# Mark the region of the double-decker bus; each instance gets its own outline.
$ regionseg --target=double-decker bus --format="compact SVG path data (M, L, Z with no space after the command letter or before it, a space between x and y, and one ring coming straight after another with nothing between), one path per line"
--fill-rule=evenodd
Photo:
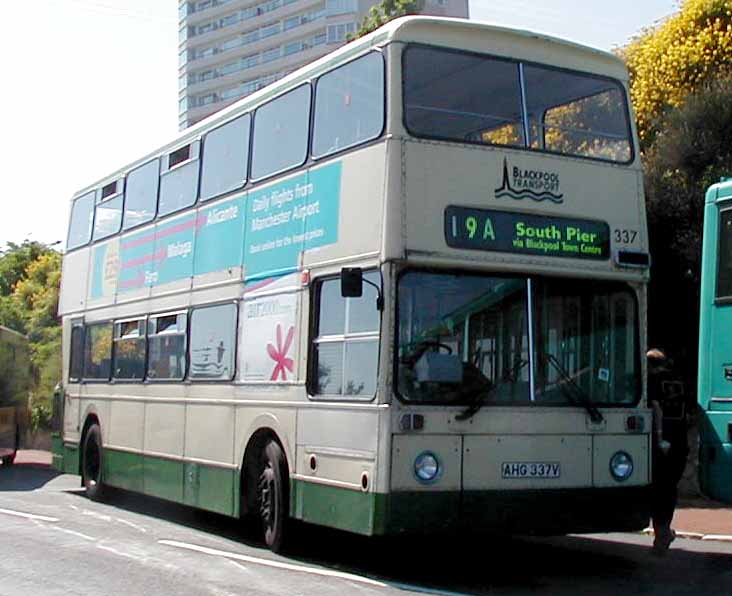
M0 326L0 463L7 468L14 463L17 451L20 445L20 440L27 420L28 408L30 372L28 340L26 336L4 326Z
M698 390L697 394L700 416L699 480L702 491L710 497L723 502L732 503L732 180L724 179L719 183L711 186L706 193L704 219L700 305L700 325L698 371Z
M63 434L56 460L61 469L80 474L91 497L108 484L229 515L260 517L268 546L282 549L291 518L368 535L491 529L542 534L639 529L647 525L651 425L642 382L649 256L640 164L623 62L608 53L536 34L461 20L415 17L398 19L217 113L163 147L81 190L73 199L61 294L64 354Z

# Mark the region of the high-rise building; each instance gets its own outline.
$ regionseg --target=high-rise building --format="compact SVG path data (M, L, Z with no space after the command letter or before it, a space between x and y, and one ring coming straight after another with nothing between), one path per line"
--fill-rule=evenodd
M179 127L183 129L344 44L349 34L355 33L371 6L377 4L378 0L179 0ZM425 0L423 14L468 18L468 0Z

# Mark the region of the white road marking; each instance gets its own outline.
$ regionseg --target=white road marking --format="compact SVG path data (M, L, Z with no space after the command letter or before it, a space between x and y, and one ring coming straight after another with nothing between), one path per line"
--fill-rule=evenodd
M143 527L123 519L119 518L115 518L115 522L116 521L140 531L140 532L145 533L147 532L147 529Z
M4 509L0 509L0 513L12 516L19 517L31 520L51 522L57 522L60 520L57 518L32 514L12 510Z
M102 520L102 521L111 522L112 520L111 516L100 514L90 510L85 509L82 511L82 515L91 517Z
M722 535L708 534L703 536L702 540L707 541L713 540L714 541L719 541L732 542L732 535Z
M233 560L229 559L228 558L228 562L245 572L250 574L252 573L250 569L239 563Z
M160 540L159 543L170 546L202 553L269 567L326 577L330 577L384 588L389 587L388 583L378 581L365 577L353 574L309 567L253 557L230 552L177 541L167 540Z
M82 533L67 529L56 526L49 526L53 529L65 533L84 539L90 541L96 541L96 538Z
M676 530L676 534L678 538L693 539L703 539L705 535L701 533Z
M460 592L451 591L435 588L430 588L412 584L408 584L397 582L389 582L389 586L403 590L407 590L415 592L429 594L439 596L474 596L473 594Z
M97 544L96 547L102 550L113 553L113 554L127 558L137 561L145 561L145 558L133 555L129 553L123 552L109 546L101 544Z

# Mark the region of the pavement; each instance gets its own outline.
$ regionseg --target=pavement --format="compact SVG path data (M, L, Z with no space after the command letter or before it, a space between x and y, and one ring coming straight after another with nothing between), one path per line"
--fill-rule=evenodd
M679 537L703 540L711 540L728 542L732 543L732 506L720 503L703 498L695 499L681 499L676 510L672 525ZM52 457L50 451L34 450L19 450L14 465L24 465L38 467L47 467L51 465ZM647 528L644 533L651 534L653 529Z
M50 451L34 450L18 450L15 461L15 465L23 465L43 467L47 467L51 465L52 461L52 455Z

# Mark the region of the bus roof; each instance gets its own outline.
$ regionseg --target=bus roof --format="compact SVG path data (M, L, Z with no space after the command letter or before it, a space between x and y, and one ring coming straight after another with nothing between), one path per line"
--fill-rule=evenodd
M728 200L732 195L732 177L723 177L719 182L712 185L707 189L706 196L706 203L714 203L723 200Z
M333 67L373 48L380 47L392 42L415 42L438 46L461 48L468 42L480 41L482 47L486 41L495 38L512 41L511 47L493 43L497 53L506 56L512 55L511 50L525 46L531 46L525 54L533 56L533 61L553 64L547 52L548 48L556 48L563 57L573 56L575 65L582 65L581 69L627 81L627 70L622 60L610 52L532 31L459 18L409 16L395 19L371 33L351 42L220 110L181 132L170 142L74 193L72 200L112 181L150 160L197 139L207 130L222 124L293 87L312 79ZM516 58L530 59L525 55Z

